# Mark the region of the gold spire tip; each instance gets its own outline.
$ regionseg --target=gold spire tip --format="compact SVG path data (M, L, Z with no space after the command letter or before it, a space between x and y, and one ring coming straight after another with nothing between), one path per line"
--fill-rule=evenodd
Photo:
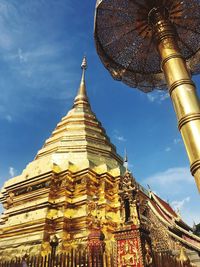
M83 60L81 66L82 69L85 70L87 69L87 59L85 55L83 58Z
M83 60L81 66L82 71L82 75L80 85L77 96L76 97L74 103L74 105L77 105L81 103L82 104L84 103L88 105L89 104L87 96L85 80L85 72L87 68L87 60L85 55L83 58Z

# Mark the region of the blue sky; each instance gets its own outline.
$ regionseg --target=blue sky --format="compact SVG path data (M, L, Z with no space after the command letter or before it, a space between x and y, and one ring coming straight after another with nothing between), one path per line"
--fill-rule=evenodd
M145 94L113 80L101 63L96 53L93 37L93 22L95 2L90 0L79 1L63 0L0 0L0 124L0 186L10 177L20 174L25 167L34 157L57 124L72 106L73 99L76 94L80 79L81 72L80 67L83 55L86 54L88 59L87 88L92 108L103 125L119 153L123 156L125 147L128 152L129 166L137 180L145 186L149 184L157 194L170 202L174 208L180 208L182 217L189 223L200 222L199 196L193 179L189 172L189 165L185 150L177 126L176 117L170 99L166 93L160 92ZM199 77L195 77L197 84L199 83Z

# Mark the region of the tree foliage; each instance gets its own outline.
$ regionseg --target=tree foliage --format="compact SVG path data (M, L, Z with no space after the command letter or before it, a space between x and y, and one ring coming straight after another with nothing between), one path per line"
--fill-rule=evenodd
M200 236L200 223L196 225L195 224L194 234L198 236Z

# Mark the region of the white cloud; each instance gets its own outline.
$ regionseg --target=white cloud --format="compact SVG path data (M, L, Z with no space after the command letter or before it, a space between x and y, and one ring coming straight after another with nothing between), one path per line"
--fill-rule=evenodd
M73 65L75 65L74 59L68 57L68 66L64 61L60 59L64 53L72 48L53 42L49 43L42 42L44 43L34 43L31 47L27 46L25 49L17 48L12 49L4 54L3 59L6 64L10 66L10 71L12 74L12 83L6 75L0 79L1 87L7 86L4 96L4 105L6 110L10 107L9 96L15 93L16 97L14 105L12 106L11 111L17 104L18 106L17 113L21 111L24 107L18 103L22 101L21 97L26 98L25 105L30 104L30 108L35 108L27 99L32 98L70 99L74 94L74 87L77 86L77 82L80 80L81 72L73 69ZM1 100L2 104L3 100Z
M170 152L171 150L171 148L170 147L166 147L165 150L165 152Z
M18 57L20 62L22 63L27 61L27 57L23 52L21 48L19 48L18 51Z
M164 101L170 97L168 92L163 92L165 93L161 93L159 97L160 102Z
M125 137L119 133L119 131L115 129L114 132L114 138L120 142L126 142L127 141Z
M147 94L147 97L150 102L154 102L156 98L156 97L151 94Z
M169 98L169 96L168 92L158 91L157 91L147 94L147 97L150 102L155 102L159 104L160 104L164 101Z
M11 24L15 21L16 8L12 4L7 1L2 0L0 4L0 30L1 34L0 37L0 48L3 49L8 50L12 48L14 41L14 32ZM12 20L10 19L12 16Z
M143 181L147 184L149 184L152 188L156 187L165 186L165 190L167 188L171 188L171 186L175 184L179 184L184 182L187 183L191 183L193 182L193 178L190 173L189 168L183 167L179 167L175 168L171 168L162 172L157 173L149 177L148 177Z
M0 78L0 86L2 91L1 95L0 104L5 108L3 113L0 106L0 119L5 119L11 123L13 114L17 118L22 115L30 109L42 108L38 102L46 98L64 100L71 99L74 95L74 89L80 78L81 73L74 69L75 61L70 52L74 49L71 43L79 43L80 35L69 36L70 41L66 43L62 42L56 38L56 34L46 36L40 22L42 16L38 16L38 20L32 19L44 9L51 10L55 6L60 5L60 10L64 9L71 11L71 4L66 5L62 0L60 3L53 1L38 1L30 0L22 5L18 5L18 0L9 1L5 0L0 0L0 42L2 74ZM15 102L11 99L15 97ZM37 108L35 106L38 104Z
M116 139L121 142L126 142L126 139L122 136L114 136L115 138Z
M189 200L191 199L189 196L181 200L175 200L171 202L172 207L177 211L177 210L180 211L181 211L185 204L191 201Z
M5 117L5 118L8 122L12 122L12 120L13 120L11 115L7 114Z
M174 144L176 145L180 143L181 143L181 139L179 138L175 138L173 141Z
M9 175L12 177L16 176L15 175L15 170L12 166L10 167L9 168Z
M3 106L5 105L0 104L0 119L5 120L9 122L12 122L13 120L12 116L9 114L7 114L7 109Z

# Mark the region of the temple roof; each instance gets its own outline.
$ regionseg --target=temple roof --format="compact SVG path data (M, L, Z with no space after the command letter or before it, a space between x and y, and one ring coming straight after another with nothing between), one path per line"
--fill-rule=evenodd
M150 192L148 204L151 209L161 221L165 224L168 229L168 233L174 238L179 241L185 244L189 247L196 250L196 251L200 251L200 237L196 236L192 231L192 228L185 223L181 218L172 208L169 204L152 192Z

